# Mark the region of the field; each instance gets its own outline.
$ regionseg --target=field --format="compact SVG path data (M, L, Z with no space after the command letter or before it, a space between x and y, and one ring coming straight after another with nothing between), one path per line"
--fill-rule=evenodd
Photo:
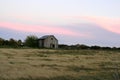
M94 50L58 50L40 49L0 49L0 80L119 80L120 73L119 75L120 69L120 51L116 51Z

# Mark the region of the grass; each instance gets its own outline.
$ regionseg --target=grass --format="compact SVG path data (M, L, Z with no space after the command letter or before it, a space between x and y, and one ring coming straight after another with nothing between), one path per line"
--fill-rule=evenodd
M111 51L99 50L59 50L41 49L0 49L0 80L119 80L120 74L120 51L115 51L109 50Z

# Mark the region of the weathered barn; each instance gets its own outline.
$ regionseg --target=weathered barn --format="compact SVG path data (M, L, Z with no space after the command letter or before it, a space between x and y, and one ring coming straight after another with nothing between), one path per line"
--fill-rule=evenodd
M42 48L58 48L58 41L55 37L54 35L44 35L46 36L42 36L41 39L40 37L38 43L39 41L39 47Z

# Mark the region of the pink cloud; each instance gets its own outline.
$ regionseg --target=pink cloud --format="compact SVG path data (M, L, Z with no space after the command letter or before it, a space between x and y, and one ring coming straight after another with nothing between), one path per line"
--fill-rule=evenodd
M89 21L98 25L103 28L112 32L120 34L120 19L115 19L104 17L92 17L89 16L85 17L81 17L81 18Z
M4 22L0 22L0 27L8 28L11 29L19 31L30 32L35 32L42 33L55 34L67 35L74 36L88 36L86 35L81 33L77 33L73 31L63 28L52 26L48 26L34 25L22 24L16 23Z

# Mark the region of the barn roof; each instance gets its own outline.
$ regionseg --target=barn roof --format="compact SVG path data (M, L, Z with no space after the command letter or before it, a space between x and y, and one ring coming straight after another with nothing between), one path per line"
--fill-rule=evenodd
M41 39L45 39L52 36L57 40L54 36L55 35L46 35L39 38L41 41Z

